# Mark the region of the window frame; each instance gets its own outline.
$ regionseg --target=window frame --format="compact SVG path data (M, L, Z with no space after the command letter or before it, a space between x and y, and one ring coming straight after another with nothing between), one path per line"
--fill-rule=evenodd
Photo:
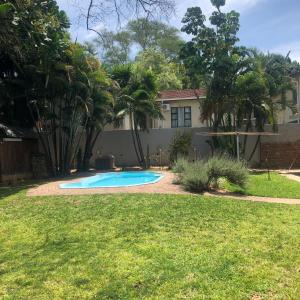
M191 128L192 126L192 107L190 106L185 106L183 107L171 107L171 128ZM183 109L184 111L184 126L179 126L178 121L179 123L179 109Z

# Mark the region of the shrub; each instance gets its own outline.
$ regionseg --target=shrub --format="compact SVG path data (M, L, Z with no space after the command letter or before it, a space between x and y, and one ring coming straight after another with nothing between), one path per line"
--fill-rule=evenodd
M207 170L205 164L197 162L197 163L190 164L190 167L184 171L183 175L182 173L181 183L185 189L192 192L201 193L205 191L209 190L209 179Z
M177 159L173 165L172 170L173 172L178 174L182 173L188 168L190 164L186 158L180 157L182 158Z
M173 139L169 147L170 159L171 163L174 163L180 157L187 157L189 153L189 151L191 147L191 143L192 137L190 133L182 132L184 133L182 133L178 131L173 138Z
M208 175L210 180L210 184L215 187L218 187L218 182L220 178L226 178L228 182L239 186L244 188L247 182L248 178L248 171L244 162L242 161L238 161L229 157L225 155L218 155L211 158L207 161L207 165Z
M186 159L182 158L178 159L173 168L173 172L177 174L177 176L174 183L183 185L185 189L194 192L200 193L208 190L213 187L218 187L218 183L219 179L224 178L229 182L244 188L246 184L248 177L248 171L244 162L239 162L227 156L223 155L218 155L211 158L206 161L203 160L192 163L189 163Z
M174 164L172 167L172 170L176 175L175 179L173 180L173 184L181 184L182 179L182 175L185 171L186 170L190 167L190 164L187 159L183 158L179 158Z

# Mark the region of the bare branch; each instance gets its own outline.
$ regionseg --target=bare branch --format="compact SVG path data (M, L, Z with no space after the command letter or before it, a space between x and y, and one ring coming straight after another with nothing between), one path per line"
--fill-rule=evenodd
M101 31L96 28L101 22L107 26L111 27L117 24L118 27L121 27L123 23L133 18L145 17L147 18L151 17L152 18L158 17L161 18L168 18L171 14L175 12L175 4L174 0L89 0L89 3L85 17L86 19L86 26L87 30L92 31L99 35L101 38Z

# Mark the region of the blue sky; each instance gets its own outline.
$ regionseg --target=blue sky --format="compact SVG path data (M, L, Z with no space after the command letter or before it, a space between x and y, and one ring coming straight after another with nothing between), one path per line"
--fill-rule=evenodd
M241 44L250 47L255 47L265 52L271 52L280 53L285 55L291 50L291 58L300 61L300 0L227 0L225 11L233 9L238 11L241 15L240 21L241 27L239 34ZM65 10L71 20L72 24L71 31L73 38L77 38L81 41L94 39L95 34L91 32L87 32L83 24L79 24L78 17L80 14L78 7L86 8L88 0L57 0L61 9ZM193 6L200 6L207 15L213 10L209 0L175 0L176 4L176 15L172 16L168 23L179 28L181 27L181 20L185 13L187 8ZM103 23L95 24L96 29L104 27ZM114 26L110 25L110 29L115 29ZM79 1L76 5L73 1Z

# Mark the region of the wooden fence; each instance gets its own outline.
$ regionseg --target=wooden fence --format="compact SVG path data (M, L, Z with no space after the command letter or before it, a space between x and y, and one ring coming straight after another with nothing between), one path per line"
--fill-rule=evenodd
M0 142L0 182L12 181L20 179L31 178L32 176L32 168L31 159L33 154L38 152L38 144L37 140L31 140L27 140L17 141L6 141Z

